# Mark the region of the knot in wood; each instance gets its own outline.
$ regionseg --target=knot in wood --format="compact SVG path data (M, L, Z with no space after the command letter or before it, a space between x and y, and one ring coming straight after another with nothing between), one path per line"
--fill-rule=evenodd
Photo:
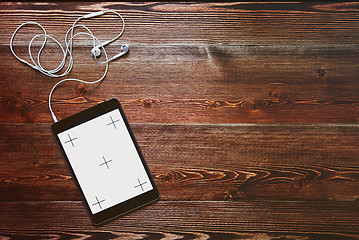
M279 92L274 90L275 91L271 91L269 94L269 96L272 100L276 101L280 100L280 93Z
M141 99L140 101L145 108L151 108L152 106L155 102L154 100L148 99Z
M323 69L318 69L318 73L319 77L323 77L325 74L325 70Z
M221 107L223 104L223 102L221 101L215 101L207 100L206 103L208 107L213 109Z
M29 99L22 96L22 93L18 93L17 92L16 97L12 97L6 100L5 102L7 111L12 114L15 113L15 114L20 116L21 118L27 122L31 122L30 116L29 114L33 105L37 104L36 103L33 99Z
M266 102L261 100L259 101L247 101L243 102L242 107L242 108L251 110L255 111L260 110L266 105Z
M76 84L75 91L78 96L82 96L85 95L86 91L86 88L84 84L82 83L81 83L77 85Z
M160 174L155 176L155 179L160 181L165 182L170 181L174 179L174 177L172 173L163 173L165 174Z
M298 177L294 179L293 178L292 187L295 189L303 189L305 186L306 188L307 182L305 179Z

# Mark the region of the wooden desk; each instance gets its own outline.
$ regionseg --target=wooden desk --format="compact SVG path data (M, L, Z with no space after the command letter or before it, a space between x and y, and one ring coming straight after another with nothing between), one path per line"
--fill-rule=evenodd
M84 239L89 236L93 239L208 239L332 239L359 239L359 24L359 3L84 3L2 3L0 5L1 16L0 113L0 239ZM45 76L21 63L12 56L9 49L9 40L16 27L25 21L37 21L46 27L48 33L62 42L66 31L77 18L87 13L107 9L119 11L127 21L124 36L106 48L110 56L118 53L120 44L127 43L132 47L127 55L111 63L106 79L96 87L75 83L65 83L55 91L53 107L58 118L62 119L112 97L117 97L123 106L160 191L161 201L99 227L92 225L50 131L52 120L47 106L49 91L57 80ZM89 38L84 37L75 41L74 57L76 66L68 76L88 80L95 80L103 74L104 66L95 64L91 58ZM120 28L114 15L85 21L101 41L115 37ZM39 29L28 27L19 32L14 44L15 52L26 59L28 42L35 33L41 33ZM61 55L55 47L49 46L43 53L44 67L55 67Z

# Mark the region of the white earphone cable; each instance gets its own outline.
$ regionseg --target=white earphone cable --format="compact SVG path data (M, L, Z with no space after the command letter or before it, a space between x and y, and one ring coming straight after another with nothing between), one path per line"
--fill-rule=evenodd
M86 35L91 37L93 42L93 48L101 48L105 56L106 60L102 62L98 61L96 54L94 57L95 61L99 64L105 64L106 66L104 73L100 78L94 81L85 81L80 79L72 78L64 79L56 83L52 88L49 94L49 98L48 103L50 112L55 123L58 121L51 107L51 97L56 87L60 84L66 81L75 81L87 84L94 84L103 80L107 74L110 61L116 59L124 54L128 51L128 45L122 45L126 46L124 51L116 55L109 60L104 46L120 38L124 31L125 25L123 17L117 12L108 10L110 11L101 11L87 14L75 20L72 26L68 30L65 35L65 48L54 38L46 33L45 28L39 23L31 21L23 23L16 28L11 37L10 42L10 50L16 59L49 77L58 78L67 75L71 70L74 63L72 55L73 41L74 38L80 35ZM106 13L113 13L120 17L122 22L122 29L116 37L103 43L97 38L94 35L89 28L82 24L77 24L78 21L102 15ZM24 25L37 25L44 32L41 34L37 34L30 40L28 48L28 53L32 63L30 63L18 56L13 49L13 42L16 34ZM53 40L59 47L63 53L63 57L61 63L56 68L49 70L44 69L41 64L40 57L43 50L48 40L49 39ZM43 37L44 39L40 48L37 54L37 63L34 59L31 53L31 48L35 39L40 37ZM83 28L88 32L79 32L74 35L74 28ZM69 63L64 73L58 74L65 66L67 57L69 59Z

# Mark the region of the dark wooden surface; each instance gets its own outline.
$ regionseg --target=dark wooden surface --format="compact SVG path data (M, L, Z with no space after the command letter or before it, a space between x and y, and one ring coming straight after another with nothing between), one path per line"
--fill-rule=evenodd
M1 76L0 87L0 239L254 239L359 239L359 2L343 3L164 3L55 3L2 3L0 23ZM16 60L10 53L9 42L12 33L18 25L26 21L37 21L45 26L49 34L62 41L65 33L75 19L87 13L105 9L117 10L124 16L127 25L123 37L106 48L112 56L123 42L131 45L130 53L110 64L108 76L97 87L67 82L55 91L53 107L58 118L62 119L112 97L118 98L122 104L161 194L161 201L99 227L91 224L69 173L50 132L52 120L48 108L48 93L56 80L46 77ZM92 63L88 38L77 40L74 53L75 67L68 76L94 81L102 75L104 67ZM115 17L110 16L85 22L102 41L115 36L118 29ZM28 42L37 30L32 27L20 31L14 46L16 53L26 58ZM45 67L54 67L61 56L56 48L51 46L44 51Z

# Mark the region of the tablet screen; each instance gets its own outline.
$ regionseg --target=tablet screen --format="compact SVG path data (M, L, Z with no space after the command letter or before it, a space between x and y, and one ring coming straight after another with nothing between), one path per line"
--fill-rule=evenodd
M92 214L98 213L120 203L152 190L153 188L148 175L124 122L124 121L118 108L59 133L57 135L72 168L77 178L78 182Z

